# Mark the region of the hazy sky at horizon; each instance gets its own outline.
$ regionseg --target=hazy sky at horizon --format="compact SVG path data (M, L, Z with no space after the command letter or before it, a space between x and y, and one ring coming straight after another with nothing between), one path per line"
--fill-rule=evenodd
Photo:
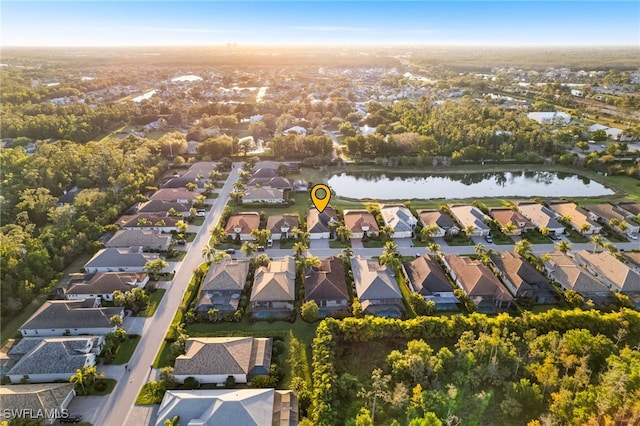
M499 2L477 1L411 1L407 2L377 1L305 1L261 2L185 1L66 1L2 1L0 6L1 42L2 46L106 46L219 45L230 43L241 45L290 45L319 44L338 45L370 44L383 45L407 44L519 46L608 45L640 46L640 1L609 2L605 1L507 1Z

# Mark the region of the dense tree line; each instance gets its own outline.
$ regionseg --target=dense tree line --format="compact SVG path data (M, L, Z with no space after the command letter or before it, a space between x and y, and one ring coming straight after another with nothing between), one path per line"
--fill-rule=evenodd
M153 188L157 179L166 167L157 142L131 136L121 141L114 139L82 145L68 141L41 144L35 154L29 156L22 147L1 150L0 163L2 170L3 201L0 234L1 281L0 290L3 318L10 318L36 295L50 287L63 269L80 254L94 251L97 247L95 241L103 232L124 210L143 198L141 194ZM72 204L59 205L57 197L76 186L79 190Z

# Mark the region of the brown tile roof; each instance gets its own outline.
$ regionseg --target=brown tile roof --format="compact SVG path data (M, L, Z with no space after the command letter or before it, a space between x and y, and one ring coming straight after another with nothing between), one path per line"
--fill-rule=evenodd
M498 269L502 271L508 279L515 287L519 294L529 291L553 291L552 287L547 279L520 256L512 252L502 252L491 256L491 259Z
M235 228L240 228L240 234L250 234L252 230L259 229L260 221L260 217L259 213L255 212L244 212L232 215L228 219L225 231L228 234L236 234Z
M268 217L267 222L266 229L271 231L272 235L275 234L279 234L284 232L280 229L284 227L289 228L287 232L291 232L293 228L298 227L299 225L299 219L297 214L286 214L282 215L272 215Z
M430 295L436 292L454 292L450 284L443 269L434 257L428 254L425 254L409 262L404 262L403 264L406 273L414 287L415 291L423 295Z
M307 214L307 231L311 233L323 233L330 232L328 225L330 221L337 222L338 220L338 216L336 211L333 206L330 205L325 208L323 212L321 213L314 207L309 208Z
M264 301L291 301L295 300L295 259L289 255L284 258L279 260L272 260L267 267L261 267L256 271L250 300L253 302Z
M160 226L165 227L173 227L178 221L183 219L180 217L172 217L160 214L146 213L141 213L143 214L126 215L119 218L116 224L122 227L137 227L141 228L150 227L156 227ZM140 220L150 222L147 224L139 224ZM156 225L161 222L165 225Z
M184 200L188 200L192 201L202 194L195 191L192 192L187 190L184 188L164 188L156 191L150 198L150 200L162 200L167 201Z
M345 226L353 232L359 233L364 232L363 227L368 227L367 232L371 232L378 233L379 229L378 225L373 215L365 210L344 210L344 218Z
M469 297L478 296L492 296L501 301L512 301L513 297L486 265L475 259L452 254L444 257L457 277L465 292Z
M429 226L434 224L445 230L449 229L455 226L453 221L450 216L443 211L439 210L421 210L417 212L419 217L424 226Z
M348 295L346 286L345 273L342 262L339 258L333 256L321 261L321 264L317 267L308 268L305 274L305 300L343 300L348 299Z
M489 210L492 217L499 222L500 226L504 226L510 223L514 225L519 229L528 228L533 228L534 226L530 221L517 211L507 208L495 208ZM520 226L521 222L525 225Z

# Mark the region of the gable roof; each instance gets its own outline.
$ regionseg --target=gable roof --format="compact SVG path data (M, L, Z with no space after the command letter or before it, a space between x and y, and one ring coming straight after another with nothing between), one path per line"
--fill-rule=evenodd
M583 225L587 224L591 228L600 228L601 226L593 221L589 219L588 214L581 208L574 203L570 202L560 202L558 203L549 203L550 208L556 212L561 216L566 216L570 217L572 223L576 228L580 229Z
M160 226L165 227L174 227L178 221L182 220L182 217L177 217L167 216L166 214L158 213L137 213L139 214L121 216L117 221L116 224L122 227L134 227L141 228L156 227ZM141 220L148 223L146 224L138 224ZM164 225L158 225L156 224L163 221Z
M220 375L249 374L255 366L266 366L267 371L271 363L271 355L272 339L268 338L238 337L205 337L201 338L188 338L185 344L185 354L177 357L175 362L174 375Z
M139 204L137 209L137 213L162 213L166 214L169 210L173 208L176 212L181 213L185 213L189 212L190 208L184 204L170 201L160 200L150 200L146 202Z
M404 262L403 267L416 292L425 295L430 295L436 292L454 292L450 284L443 269L434 257L428 254L425 254L409 262Z
M142 251L142 247L132 247L128 248L107 248L99 250L85 265L85 268L108 267L118 268L119 267L143 267L148 261L158 259L159 255L156 253L145 253Z
M70 394L75 395L74 386L69 383L45 383L41 384L22 384L0 387L0 397L3 409L17 409L30 410L34 413L44 410L50 411L56 408L60 408Z
M634 202L620 202L616 205L626 211L630 214L635 216L636 215L640 214L640 203Z
M517 211L509 208L493 208L489 210L491 215L502 227L510 223L516 226L516 228L522 228L518 223L524 223L523 228L533 227L533 224L521 214Z
M131 290L136 284L144 281L147 277L147 273L123 272L100 272L93 274L85 275L81 277L71 277L69 287L65 290L65 294L111 294L117 290L124 292Z
M552 272L558 282L564 287L579 293L602 292L608 292L608 289L599 282L592 274L585 270L572 258L566 254L560 252L548 253L548 259L545 263L546 267Z
M337 213L334 207L330 205L328 205L321 214L315 207L310 207L307 212L307 232L312 233L327 233L331 231L328 225L331 221L337 223L338 218Z
M264 178L258 177L252 178L247 184L248 187L250 187L259 185L265 187L275 188L282 189L293 189L294 185L292 180L286 178L281 176L275 176L273 177L268 177Z
M204 179L197 180L194 175L194 177L174 177L168 180L160 186L163 188L186 188L187 184L192 183L196 184L200 188L204 188Z
M442 229L446 230L455 227L455 225L453 221L448 214L441 210L421 210L417 212L421 221L422 221L423 225L428 226L435 224Z
M272 215L268 217L267 222L266 229L271 231L272 235L275 234L279 234L284 232L280 229L284 227L288 228L288 232L294 228L299 226L299 219L297 214L285 214L281 215Z
M189 391L171 390L166 392L159 408L155 424L157 426L164 426L165 419L179 416L181 424L189 424L192 420L204 425L264 426L272 424L275 389L217 389L215 390L193 390Z
M118 230L111 239L104 244L106 248L139 246L148 247L165 246L169 244L171 240L171 235L167 234L163 234L158 231L154 230L134 229L136 230Z
M277 166L273 168L258 168L252 171L251 178L253 179L260 178L262 179L267 178L271 178L279 176L276 170L278 166Z
M344 268L342 262L339 258L333 256L326 259L322 260L319 266L308 268L305 274L305 280L304 284L305 290L305 300L344 300L348 298Z
M606 278L610 281L622 292L640 292L640 272L631 268L611 254L605 251L597 253L592 253L586 250L582 250L575 253L576 258L580 258L593 267L598 273Z
M393 299L403 299L396 280L391 271L386 265L380 266L376 260L368 259L358 255L351 259L351 263L358 299L362 300Z
M93 346L94 337L55 337L39 338L24 338L11 350L10 355L21 355L21 357L6 375L67 374L71 375L86 364L88 358L94 358L93 354L87 353L87 348Z
M372 214L365 210L344 210L344 218L345 226L353 232L358 232L356 233L365 232L362 227L368 227L366 232L379 232L379 228L375 219Z
M235 228L240 228L240 234L250 234L252 230L259 228L260 222L260 217L259 213L255 212L242 212L230 216L228 220L224 231L228 234L235 234Z
M150 198L150 200L162 200L166 201L187 200L193 201L202 194L194 191L193 192L189 191L185 188L163 188L156 191Z
M88 328L112 328L109 320L114 315L124 315L124 308L120 307L95 308L91 307L87 307L87 300L96 300L94 299L85 299L76 301L47 301L21 326L20 330L43 329L57 329Z
M295 260L290 256L286 256L285 258L271 261L268 266L258 268L256 272L250 300L253 302L260 301L290 301L295 300Z
M382 216L385 223L393 228L395 232L412 232L417 221L417 220L413 215L409 209L404 206L383 206L380 210Z
M589 205L585 206L588 210L599 216L609 222L612 219L616 219L620 221L625 221L627 215L620 212L619 209L611 204L605 203L607 204L601 204Z
M192 164L188 170L182 173L181 173L180 177L196 178L200 174L204 179L208 179L209 172L216 170L217 166L217 162L207 161L200 161Z
M483 230L489 229L489 227L484 221L486 217L479 209L474 206L464 205L458 206L451 206L450 209L451 213L458 221L463 227L472 226L476 229Z
M248 187L245 191L243 195L243 201L260 200L284 200L284 193L282 189L271 188L255 187Z
M225 258L219 263L212 263L203 281L201 291L216 290L233 290L242 291L249 271L249 260L234 260L229 258Z
M519 255L512 252L502 252L491 256L491 259L498 269L501 270L517 290L518 293L523 293L527 291L554 291L547 279Z
M466 256L464 257L453 254L451 254L444 257L457 277L460 284L467 295L471 297L476 296L492 296L501 301L510 301L514 299L488 267L479 261Z
M555 214L547 207L535 202L524 202L518 204L518 208L522 213L539 227L546 227L550 229L564 229L564 226L555 218Z

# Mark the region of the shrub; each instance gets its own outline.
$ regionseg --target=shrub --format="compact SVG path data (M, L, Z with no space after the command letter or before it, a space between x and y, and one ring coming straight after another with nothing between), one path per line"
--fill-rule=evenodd
M315 301L312 300L305 303L301 306L301 316L304 321L311 323L317 321L319 318L319 307Z
M198 380L193 377L190 376L185 379L183 384L183 388L188 390L192 390L197 389L200 387L200 382L199 384Z

